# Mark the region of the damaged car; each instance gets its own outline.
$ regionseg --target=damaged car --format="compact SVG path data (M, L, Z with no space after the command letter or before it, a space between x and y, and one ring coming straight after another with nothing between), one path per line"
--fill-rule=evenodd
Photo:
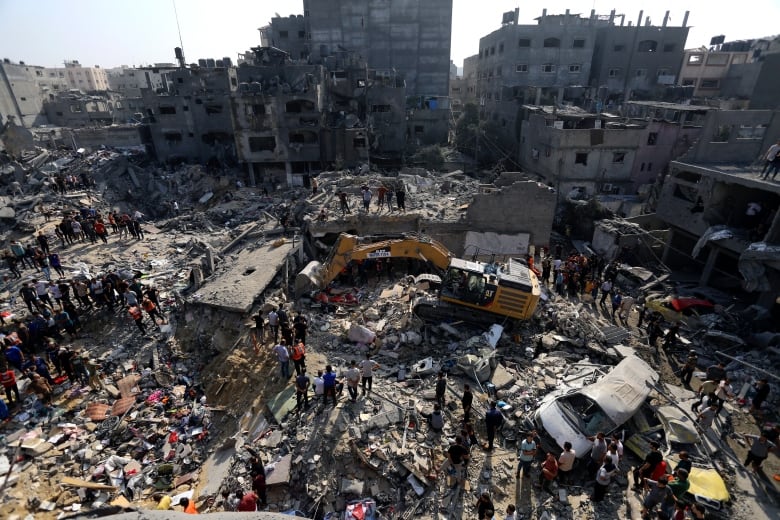
M635 356L629 356L623 360L604 376L591 384L587 380L581 379L581 387L565 386L545 396L541 401L533 418L534 424L560 447L567 441L571 443L579 459L588 454L593 444L587 439L599 432L609 434L615 431L635 415L645 402L651 390L651 386L658 382L659 376L645 361Z
M629 421L628 426L630 430L636 432L625 441L625 446L638 456L643 458L650 449L649 445L650 441L658 442L669 470L675 468L680 461L679 452L687 452L692 465L688 479L690 484L688 501L695 501L715 510L720 510L731 499L725 482L712 462L712 456L720 449L719 434L711 428L703 437L697 428L693 417L684 410L693 400L681 402L679 406L671 404L656 406L646 406ZM713 428L717 430L719 425L715 424Z

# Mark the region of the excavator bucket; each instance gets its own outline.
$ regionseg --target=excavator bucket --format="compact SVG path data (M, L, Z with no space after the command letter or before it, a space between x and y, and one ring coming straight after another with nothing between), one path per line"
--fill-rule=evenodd
M322 269L322 264L317 261L311 261L296 276L294 289L296 297L300 297L303 294L323 288L325 284L324 284L320 274Z

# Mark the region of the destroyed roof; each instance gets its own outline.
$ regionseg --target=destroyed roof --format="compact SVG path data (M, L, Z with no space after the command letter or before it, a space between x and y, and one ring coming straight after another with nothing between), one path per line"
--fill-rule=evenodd
M581 393L599 404L602 409L616 425L621 425L631 418L650 393L651 387L645 383L649 381L657 383L660 376L644 361L640 358L635 356L629 356L622 361L606 376L594 384L583 388Z
M645 106L654 108L692 112L706 111L713 110L717 110L717 108L703 105L691 105L675 103L654 101L628 101L625 103L629 104Z

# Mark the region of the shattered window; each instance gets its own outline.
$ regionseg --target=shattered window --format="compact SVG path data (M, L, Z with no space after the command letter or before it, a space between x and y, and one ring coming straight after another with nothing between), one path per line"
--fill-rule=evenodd
M588 152L577 152L575 156L575 164L578 164L587 165Z
M176 114L176 108L173 106L160 106L159 109L159 114L164 115L171 115Z
M251 114L253 115L265 115L266 112L264 104L254 104L250 106Z
M546 38L545 40L544 38L543 46L546 48L556 48L560 47L560 39L556 38Z
M615 163L624 163L626 154L623 152L615 152L614 154L613 152L613 157L612 162Z
M715 133L713 134L711 142L728 142L730 138L731 130L731 125L719 125Z
M575 38L573 41L573 48L584 48L585 46L585 39L579 38Z
M222 105L212 104L205 106L205 112L210 115L213 114L218 114L222 113L223 107Z
M249 137L249 147L251 152L270 151L274 151L276 147L276 141L274 136L270 136L268 137Z
M637 49L638 52L657 52L658 42L653 40L644 40L639 42Z
M531 40L526 38L520 38L518 42L518 47L530 47L531 45Z

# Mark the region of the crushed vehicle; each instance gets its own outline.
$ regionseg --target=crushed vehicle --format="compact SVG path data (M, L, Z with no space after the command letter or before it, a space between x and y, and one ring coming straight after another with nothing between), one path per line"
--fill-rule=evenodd
M625 440L625 446L641 458L650 450L649 443L652 440L659 442L668 470L672 470L680 462L679 453L686 450L693 465L688 478L690 483L689 500L698 502L712 509L719 510L731 499L724 480L712 462L712 454L719 452L718 433L711 429L703 437L696 426L694 418L685 411L693 401L689 400L680 402L679 406L668 404L655 407L647 405L628 422L629 430L636 432Z
M680 323L691 329L696 329L702 326L702 316L715 313L715 304L708 300L696 297L670 296L660 296L653 294L646 296L645 305L649 311L658 312L662 315L667 322L674 323Z
M651 391L651 386L658 382L659 376L645 361L635 356L628 356L604 376L590 384L587 377L578 378L571 386L565 386L546 395L541 401L533 417L534 426L553 440L560 448L566 441L571 442L578 458L583 458L590 450L593 444L587 438L599 432L609 434L617 430L632 417L641 408Z

